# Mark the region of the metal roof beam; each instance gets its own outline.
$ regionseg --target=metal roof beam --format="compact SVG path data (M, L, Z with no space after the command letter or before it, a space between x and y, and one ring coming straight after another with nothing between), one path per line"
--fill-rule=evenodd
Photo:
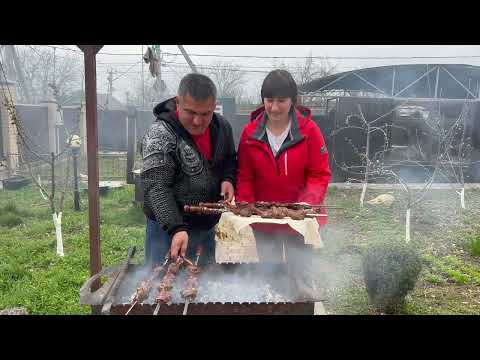
M371 86L385 95L388 96L385 92L376 86L372 83L365 79L361 76L355 72L353 72L353 74L369 85Z
M462 82L461 82L444 67L442 66L441 68L454 80L461 86L474 98L476 97L467 87L466 88Z
M425 77L430 73L434 71L439 67L437 66L433 68L424 73L424 74L414 81L408 85L396 94L393 96L396 97L412 86L418 82L423 78Z

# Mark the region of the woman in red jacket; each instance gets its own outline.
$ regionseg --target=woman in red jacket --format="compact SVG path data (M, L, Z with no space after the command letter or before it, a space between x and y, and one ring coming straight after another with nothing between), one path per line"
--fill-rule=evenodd
M290 73L284 70L274 70L268 74L263 83L261 91L263 106L251 113L251 121L243 130L238 149L238 165L236 201L254 202L259 201L293 203L306 203L312 205L318 205L323 203L331 174L328 161L328 153L324 139L319 128L313 120L309 109L296 105L297 95L297 86ZM307 264L306 253L302 237L287 225L253 224L258 253L261 260L272 259L282 259L286 242L288 253L287 257L289 265ZM319 219L320 226L326 223L324 216Z

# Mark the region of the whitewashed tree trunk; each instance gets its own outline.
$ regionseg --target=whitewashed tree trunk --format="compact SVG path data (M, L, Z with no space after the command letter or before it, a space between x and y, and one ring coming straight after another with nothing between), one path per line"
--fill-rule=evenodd
M409 207L406 211L406 242L407 244L410 240L410 216L411 210Z
M52 214L53 220L55 227L56 232L57 248L57 255L64 257L63 240L62 235L61 224L62 212L57 213L59 214L55 213Z
M360 201L360 207L363 207L364 205L364 200L366 192L367 187L367 183L365 182L364 181L363 185Z
M461 205L462 209L463 209L467 208L465 206L465 188L462 188L461 192L460 193L460 197Z

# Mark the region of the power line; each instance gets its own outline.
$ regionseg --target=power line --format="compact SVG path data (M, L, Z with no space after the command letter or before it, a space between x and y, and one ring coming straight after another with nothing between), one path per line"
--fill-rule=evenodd
M373 56L369 57L353 56L289 56L271 56L249 55L231 55L209 54L189 54L190 56L207 57L230 58L242 58L265 59L335 59L339 60L343 59L350 60L366 60L371 59L375 60L382 59L390 60L399 59L439 59L462 58L480 58L480 55L467 55L445 56ZM164 52L164 55L173 56L181 55L182 54Z
M80 50L77 50L69 48L61 47L62 46L45 45L37 45L40 46L44 46L55 49L59 49L67 51L70 51L78 54L82 54L84 53Z
M444 56L327 56L329 55L321 56L272 56L250 55L234 55L212 54L197 54L189 53L189 56L206 57L229 58L240 58L263 59L315 59L356 60L390 60L413 59L449 59L476 58L480 58L480 55L466 55ZM99 52L98 55L128 56L138 56L143 54L135 53L119 53ZM57 46L47 45L43 46L55 47L64 50L80 53L82 51ZM182 53L161 52L167 56L182 56Z
M119 66L117 67L129 66L138 64L138 62L132 63L133 62L117 63L107 63L97 62L97 66L100 67L104 67ZM268 65L260 66L238 65L238 68L251 69L270 69L274 67L272 66L266 66ZM176 65L188 66L188 65L184 63L165 61L160 62L163 66ZM204 65L200 64L197 66L212 66L212 64L206 64ZM219 66L215 66L218 68L224 68L226 67ZM237 64L233 66L237 67Z

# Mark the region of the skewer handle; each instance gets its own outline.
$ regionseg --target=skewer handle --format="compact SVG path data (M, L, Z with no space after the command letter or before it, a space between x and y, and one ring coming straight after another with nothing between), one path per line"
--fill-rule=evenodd
M126 315L128 315L130 312L138 302L139 301L135 301L128 310L125 314Z
M157 315L159 311L161 303L158 303L153 314L153 315Z
M187 300L184 307L183 311L183 315L187 315L188 305L189 305L189 301Z
M188 258L184 257L183 260L183 261L189 265L194 265Z
M203 247L202 245L198 245L196 251L196 255L195 266L199 265L198 264L199 258L201 255L203 251Z
M164 266L169 262L170 258L170 250L169 250L166 255L165 258L165 262L164 260L163 266Z

